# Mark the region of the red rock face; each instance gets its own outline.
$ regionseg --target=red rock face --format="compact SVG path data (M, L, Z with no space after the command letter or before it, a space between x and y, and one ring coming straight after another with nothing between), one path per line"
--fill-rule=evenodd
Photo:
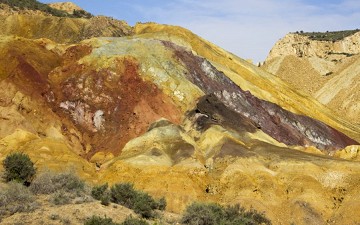
M70 118L82 131L86 140L93 146L87 156L90 157L98 151L112 152L117 156L128 141L145 133L151 123L161 118L165 118L176 124L180 124L182 113L169 97L165 95L153 84L143 80L139 75L137 62L130 58L124 58L118 59L114 62L117 68L115 72L107 69L97 71L90 67L84 67L83 65L73 64L63 68L59 74L52 74L52 77L58 77L59 83L53 83L52 87L55 92L55 102L53 106L59 112Z
M295 114L283 109L277 105L260 99L254 96L249 91L244 91L221 72L204 59L196 56L182 48L169 42L163 42L165 46L173 50L175 57L183 62L189 71L186 75L187 79L196 85L207 94L204 98L200 100L195 111L201 113L200 119L196 124L206 128L208 123L216 123L240 131L255 132L254 127L261 130L278 141L289 145L310 146L314 146L320 149L330 151L344 148L349 145L359 144L340 132L325 124L309 117Z

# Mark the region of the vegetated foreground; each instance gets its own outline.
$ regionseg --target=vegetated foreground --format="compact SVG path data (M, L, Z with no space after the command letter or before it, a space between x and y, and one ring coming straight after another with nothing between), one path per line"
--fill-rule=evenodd
M160 199L165 196L167 212L181 213L194 202L214 202L226 206L240 205L248 210L252 208L258 212L263 212L274 224L291 223L301 224L352 223L359 220L360 214L354 213L359 207L359 156L360 129L336 115L312 98L298 93L276 77L204 40L184 28L148 23L130 27L119 21L104 17L62 19L37 12L32 13L14 12L1 14L0 45L1 54L9 56L0 60L0 119L0 161L15 151L28 154L38 169L38 175L49 169L56 171L72 170L89 183L98 187L97 192L120 183L132 183L136 189L150 194L140 194L141 199ZM216 215L212 217L212 209L221 215L229 212L211 204L206 210L214 221L218 221ZM98 200L107 203L108 195L101 195ZM59 201L67 194L59 192ZM238 213L231 210L232 215L242 214L240 208ZM105 219L95 217L93 221ZM109 187L100 186L107 183Z
M162 212L166 209L167 203L164 197L157 200L145 192L135 190L131 183L118 183L109 188L107 184L92 187L90 193L90 188L80 179L72 173L55 173L47 171L41 174L36 174L36 168L28 155L16 152L7 156L3 162L4 170L4 179L8 184L0 183L3 187L0 191L0 223L5 224L15 224L19 223L36 224L59 222L63 224L82 224L89 225L98 224L111 225L120 224L113 221L112 216L117 220L123 220L122 225L150 224L145 220L155 221L161 224L174 224L180 222L184 224L261 224L271 224L267 218L254 210L248 211L238 205L225 208L217 204L194 203L188 207L182 218L175 216L170 216ZM80 204L82 212L78 209ZM133 214L129 209L133 210Z

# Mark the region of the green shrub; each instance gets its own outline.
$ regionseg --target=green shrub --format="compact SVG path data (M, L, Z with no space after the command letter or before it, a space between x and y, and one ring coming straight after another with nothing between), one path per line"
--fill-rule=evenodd
M144 220L142 219L134 218L131 216L129 217L127 217L123 223L120 224L123 225L149 225L149 223L148 223Z
M112 202L122 205L126 207L134 210L134 212L140 215L145 218L151 218L155 216L154 210L158 208L158 204L149 194L139 191L135 190L132 184L128 183L119 183L112 186L110 190Z
M39 204L35 201L34 197L32 194L26 187L19 183L15 182L10 182L7 187L1 190L0 191L0 211L1 211L6 214L7 212L11 215L18 212L30 212L38 208Z
M102 205L107 206L110 204L110 195L107 191L103 196L101 196L100 200Z
M94 199L99 200L100 200L102 205L108 206L110 203L110 194L108 190L108 185L106 182L106 184L98 186L94 186L91 191L91 194Z
M92 216L92 217L86 220L84 224L85 225L119 225L118 223L114 223L111 218L102 217L96 216Z
M155 200L148 194L143 192L137 192L132 208L134 211L136 213L140 215L144 218L153 218L155 215L153 211L153 210L157 209L157 204Z
M127 183L120 183L112 186L110 191L111 195L111 201L118 204L122 205L128 208L133 208L134 203L137 193L135 189L133 188L133 184Z
M20 182L26 185L30 184L36 172L36 170L33 163L29 157L28 155L21 153L13 153L9 155L8 155L3 162L3 166L5 170L5 172L4 177L7 182L15 180L15 181Z
M162 197L157 203L157 209L162 210L162 211L166 209L167 203L165 197Z
M94 199L99 200L101 199L104 194L106 194L106 193L108 189L108 185L106 182L106 184L98 186L94 186L91 191L91 194Z
M268 224L272 223L263 215L254 210L247 211L243 208L238 205L225 208L217 204L211 203L208 204L204 203L194 203L188 206L183 216L181 221L183 224L198 225L215 225L219 224L226 225L245 225Z

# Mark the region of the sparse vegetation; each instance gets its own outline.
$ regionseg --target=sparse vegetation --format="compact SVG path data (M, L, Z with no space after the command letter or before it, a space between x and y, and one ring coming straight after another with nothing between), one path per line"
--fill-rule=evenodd
M18 212L30 212L34 210L39 207L39 206L31 192L28 189L28 188L21 184L16 182L10 182L6 188L2 190L0 190L0 216L8 214L11 215Z
M106 184L98 186L94 186L92 189L91 194L94 199L102 201L101 202L101 204L106 206L110 204L110 193L108 189L108 185L106 182Z
M295 32L296 34L300 34L304 36L308 36L311 40L326 41L333 41L333 42L342 40L343 39L360 31L359 29L355 29L357 30L350 30L338 31L334 31L328 32L330 31L322 32L306 32L300 31Z
M117 223L116 222L115 224L111 218L95 216L92 216L92 217L86 220L84 224L85 225L121 225Z
M121 224L113 222L113 221L111 218L95 216L92 216L92 217L86 220L84 224L85 225L150 225L146 221L142 219L134 218L131 216L127 217L124 222L121 223Z
M91 18L92 16L91 14L83 10L73 10L73 17L80 18Z
M149 225L149 223L148 223L144 220L142 219L134 218L131 216L129 217L127 217L123 223L120 224L123 225Z
M45 172L34 179L30 187L30 190L35 194L49 194L62 190L66 192L69 192L79 194L83 193L85 190L85 185L84 181L80 180L76 175L69 173L61 173L57 174L52 172Z
M63 173L57 174L50 172L46 172L36 177L32 183L29 189L35 194L52 194L51 201L56 205L61 205L70 203L78 197L83 198L77 200L77 203L82 203L88 201L87 197L86 199L85 183L73 174L69 173Z
M31 160L28 155L21 153L13 153L9 155L8 155L3 162L3 166L5 170L4 178L7 182L11 181L15 181L28 185L30 184L36 172L36 168L35 170L34 164Z
M56 192L52 195L51 201L56 205L63 205L71 203L71 201L74 197L72 193L65 192L64 190L60 190Z
M94 199L99 200L100 200L103 195L106 194L106 193L108 189L108 185L106 182L106 184L98 186L94 186L92 189L91 194Z
M201 224L204 225L216 225L220 224L229 225L244 225L271 224L270 220L269 220L263 215L254 210L247 211L243 208L238 205L230 206L225 208L217 204L211 203L194 203L188 206L182 218L182 224L197 225Z
M158 207L156 207L160 210L165 210L167 205L167 203L165 197L163 197L159 199L158 203Z
M111 187L111 200L115 203L119 204L134 210L134 212L140 215L145 218L150 218L155 217L154 209L159 209L159 202L157 202L148 194L144 192L138 191L134 189L132 184L128 183L119 183ZM166 203L165 199L161 200L162 208L166 207Z
M61 17L65 17L84 18L91 18L92 16L91 14L83 10L74 10L73 14L70 14L64 11L52 8L46 4L41 3L35 0L0 0L0 3L6 4L10 6L13 10L25 10L23 9L32 10L38 10L49 14L54 16Z

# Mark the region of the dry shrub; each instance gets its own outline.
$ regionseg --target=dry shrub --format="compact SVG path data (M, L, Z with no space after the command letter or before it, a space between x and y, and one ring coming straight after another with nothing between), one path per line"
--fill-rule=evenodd
M25 186L20 183L14 182L10 182L7 187L3 190L0 190L0 210L2 215L10 214L10 215L14 214L18 212L29 212L33 211L39 207L39 205L35 200L34 196L33 195Z

